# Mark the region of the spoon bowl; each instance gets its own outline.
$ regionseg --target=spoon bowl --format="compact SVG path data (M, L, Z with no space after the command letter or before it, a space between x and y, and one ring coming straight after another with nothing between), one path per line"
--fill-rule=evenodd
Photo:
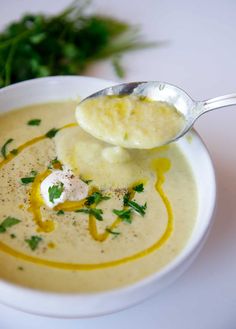
M227 95L204 101L195 101L184 91L180 88L168 83L155 81L143 82L137 82L125 83L109 87L101 90L85 98L78 106L81 106L85 101L102 96L127 96L132 95L146 98L153 101L164 102L172 106L172 108L182 115L184 119L184 125L180 131L175 136L170 138L169 140L155 146L161 146L177 140L189 131L198 117L204 113L212 110L218 108L230 105L236 105L236 94ZM81 127L85 129L82 123ZM94 135L95 137L100 138L99 137ZM106 139L101 138L106 141Z

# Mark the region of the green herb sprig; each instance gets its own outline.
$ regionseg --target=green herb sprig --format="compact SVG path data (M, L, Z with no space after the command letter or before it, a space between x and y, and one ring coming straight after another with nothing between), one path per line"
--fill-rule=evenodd
M3 233L7 231L7 229L21 222L20 220L14 217L12 217L8 216L8 217L4 219L0 225L0 233Z
M41 123L41 119L31 119L33 120L29 120L27 123L28 125L33 126L39 126Z
M49 197L49 201L53 203L54 203L54 200L60 198L60 197L64 190L64 184L61 182L58 183L58 184L50 186L48 190Z
M29 239L25 239L25 241L33 251L36 250L39 244L42 240L43 239L39 236L31 236L31 238Z
M11 138L7 140L4 144L1 149L1 153L4 159L5 158L7 157L7 146L14 141L13 140L12 138Z
M140 29L113 18L92 14L85 13L88 1L82 0L76 0L63 11L56 15L33 14L29 13L24 16L19 20L8 25L0 34L0 88L16 82L34 78L55 75L74 75L81 74L90 63L96 60L116 56L113 63L115 70L119 76L124 76L124 72L118 59L117 56L125 52L155 46L158 44L143 41L140 33Z
M74 212L80 213L79 212L88 214L94 216L97 220L102 221L103 221L103 216L102 218L103 211L102 209L94 208L81 208L83 209L79 209Z
M87 196L85 204L87 206L95 205L95 206L97 205L104 200L109 200L110 198L109 196L105 196L100 192L96 192L92 193L88 198Z
M32 175L28 177L25 177L21 178L21 183L24 185L30 184L30 183L34 182L35 178L37 174L37 172L33 170L32 170L30 174Z

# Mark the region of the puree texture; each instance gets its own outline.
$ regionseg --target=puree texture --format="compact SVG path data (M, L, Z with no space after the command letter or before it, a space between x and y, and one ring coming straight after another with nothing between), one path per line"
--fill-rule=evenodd
M133 95L127 96L100 96L86 99L79 104L76 111L76 117L79 124L83 129L95 137L112 144L122 146L128 148L151 149L151 148L163 145L176 138L183 129L185 122L184 116L172 105L166 102L160 101L155 101L148 98L143 98Z
M0 233L0 278L18 284L37 289L61 292L90 292L107 290L127 285L154 273L168 264L181 252L191 235L196 219L198 201L195 181L190 166L179 148L174 144L159 149L143 150L126 150L128 153L122 162L109 162L104 155L105 150L112 146L94 138L75 125L60 130L53 138L43 138L12 157L7 164L3 158L0 163L0 223L8 216L18 218L21 222ZM48 230L35 221L30 202L33 188L50 163L56 156L63 165L68 166L75 174L86 180L93 180L89 184L89 188L97 188L111 199L102 201L98 206L103 210L103 221L95 221L97 235L91 229L89 216L85 213L77 213L73 211L67 211L59 215L57 209L49 209L44 203L39 207L43 222L47 221L52 224ZM74 113L76 105L75 101L35 105L10 112L1 116L0 125L0 146L10 139L14 140L7 146L7 152L38 136L44 136L51 128L59 128L71 123L75 123ZM113 209L122 209L124 195L134 183L142 181L144 185L144 192L134 194L133 199L140 205L147 203L146 213L143 217L133 212L131 225L121 221L114 230L120 235L107 234L103 241L96 240L96 236L102 236L106 230L116 219ZM163 240L169 220L168 208L162 200L161 190L167 198L173 214L171 229ZM29 176L32 170L38 172L35 182L25 185L21 183L21 178ZM31 250L26 240L33 236L40 236L41 240L35 250ZM27 121L38 118L42 120L40 126L28 126ZM144 252L161 239L159 246L150 252ZM90 264L86 267L71 266L71 264ZM109 264L105 267L96 268L97 264ZM132 255L141 255L133 260ZM124 257L131 260L123 262ZM162 172L158 167L162 163Z

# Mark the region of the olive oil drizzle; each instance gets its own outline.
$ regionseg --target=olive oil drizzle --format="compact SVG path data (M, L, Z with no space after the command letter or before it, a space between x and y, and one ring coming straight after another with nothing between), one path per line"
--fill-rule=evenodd
M29 255L14 249L0 241L0 250L12 256L35 264L42 265L65 270L94 270L112 267L136 260L150 254L161 247L169 238L173 230L174 225L173 214L170 202L162 187L165 181L165 173L170 169L171 165L170 160L166 158L155 159L153 163L153 169L155 170L156 176L155 188L162 200L165 206L167 214L167 223L166 228L160 239L150 246L142 251L126 257L112 261L101 263L89 263L87 264L69 263L53 261ZM50 170L46 170L45 172L37 176L33 184L31 197L30 198L30 206L28 210L33 213L35 222L37 225L39 231L49 232L54 229L54 223L50 220L42 221L40 209L42 205L42 200L39 191L41 181L48 175L50 174ZM42 140L47 138L44 134L31 140L19 146L16 154L9 153L5 159L0 162L0 169L9 162L16 156L28 147ZM95 217L90 215L89 218L89 230L94 239L98 241L104 241L109 235L109 231L99 234L98 232ZM54 208L56 210L73 211L84 205L84 200L76 202L66 202ZM115 221L109 226L110 231L115 228L120 224L121 220L118 216ZM78 125L73 123L64 126L58 130L71 127ZM129 190L131 199L135 193L131 187Z

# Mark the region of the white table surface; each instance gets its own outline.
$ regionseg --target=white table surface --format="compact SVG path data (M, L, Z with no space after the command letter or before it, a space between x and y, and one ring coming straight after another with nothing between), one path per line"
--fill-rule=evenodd
M236 106L207 114L198 121L196 127L208 147L214 162L218 180L218 204L214 226L206 244L196 261L186 273L176 282L157 296L131 309L115 314L94 319L72 320L51 319L25 314L0 305L0 329L39 329L68 329L115 328L182 329L236 329ZM109 14L133 23L141 24L143 33L148 40L167 40L167 44L161 48L151 49L125 55L123 60L127 73L126 80L164 80L180 86L196 99L204 99L228 93L236 92L236 0L230 0L178 0L94 0L93 6L99 12ZM71 1L65 0L0 0L0 28L5 24L26 10L54 12L62 8ZM90 68L87 74L103 78L117 80L109 62L103 62Z

